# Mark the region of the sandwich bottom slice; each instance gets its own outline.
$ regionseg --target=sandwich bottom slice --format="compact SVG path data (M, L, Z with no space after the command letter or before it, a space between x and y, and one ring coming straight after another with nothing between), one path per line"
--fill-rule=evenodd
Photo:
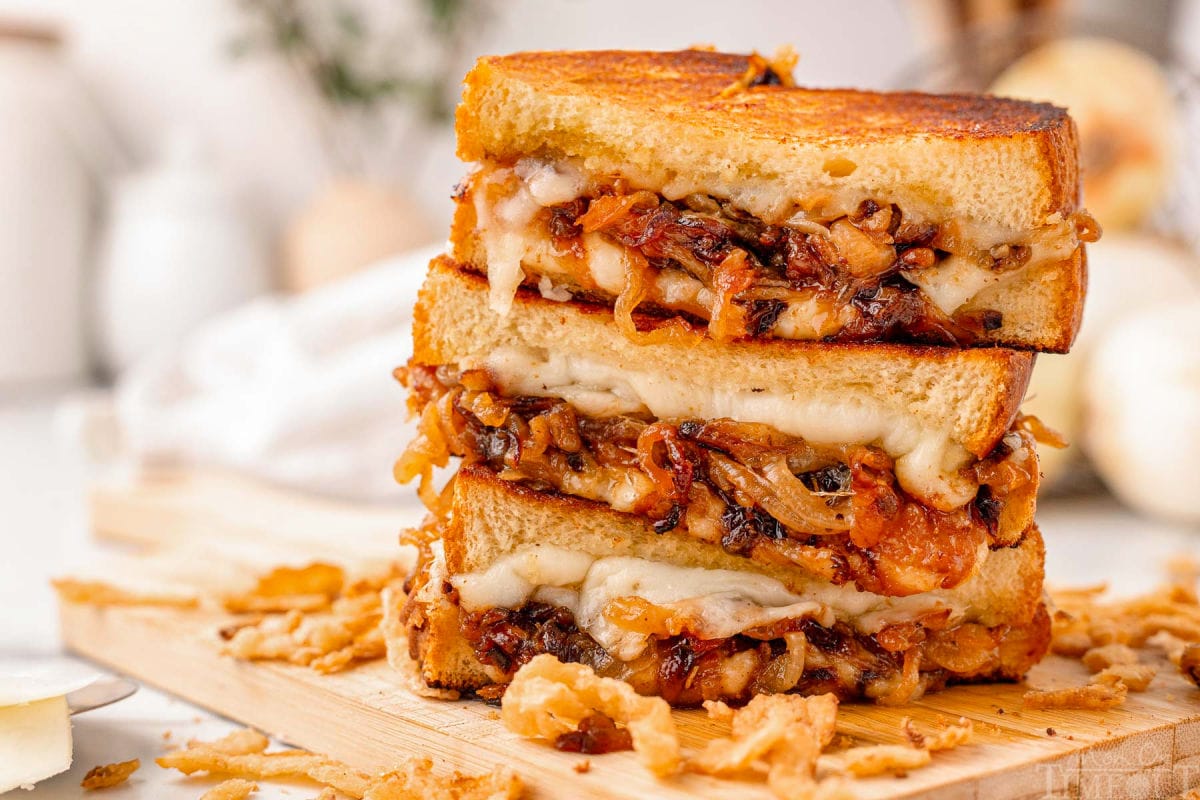
M540 491L506 481L482 466L467 466L456 476L452 510L413 584L394 631L390 648L406 648L428 687L485 693L508 682L520 666L542 652L593 667L599 674L624 680L641 692L685 706L717 699L740 701L762 692L834 693L844 699L865 698L897 705L954 682L1019 679L1048 649L1051 625L1042 599L1043 541L1033 524L1016 545L993 552L975 575L955 588L892 598L837 585L794 567L769 567L729 556L716 546L661 537L643 520L599 504Z

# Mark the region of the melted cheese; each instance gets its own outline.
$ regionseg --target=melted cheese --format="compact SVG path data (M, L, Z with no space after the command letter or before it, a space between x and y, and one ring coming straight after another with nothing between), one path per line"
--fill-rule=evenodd
M573 277L549 238L531 222L540 209L568 202L584 194L592 183L575 164L529 158L520 160L514 168L489 167L483 184L504 184L513 187L510 194L492 205L489 191L474 192L479 234L487 250L491 308L497 313L508 314L517 288L524 278L522 263L553 279ZM992 225L966 220L955 220L963 239L981 253L1002 244L1020 244L1032 247L1030 261L1021 268L998 272L967 256L951 256L932 268L902 272L906 279L920 288L941 311L950 316L989 287L1006 282L1021 272L1069 258L1079 244L1073 223L1057 215L1036 231L1011 231ZM612 294L619 294L624 284L624 259L620 248L594 232L583 236L584 253L580 263L596 286ZM790 305L773 331L780 338L817 339L840 327L831 315L802 302ZM815 216L802 212L783 222L802 229L825 229L820 223L847 214L860 206L861 196L832 203ZM702 300L693 288L667 282L659 286L660 295L671 308L683 304L672 297L711 307L713 299L707 289ZM658 191L672 201L702 190L678 179ZM767 222L777 215L774 208L760 209L734 202ZM906 218L919 219L911 210L905 207ZM814 314L812 321L804 320L805 314Z
M962 620L968 612L970 599L961 588L897 598L887 597L814 580L793 591L777 580L754 572L686 567L626 556L598 557L554 545L529 545L498 559L485 571L456 576L450 580L458 591L461 606L470 613L498 607L517 608L531 600L570 608L578 625L618 659L631 660L644 650L649 636L614 625L602 615L605 607L616 598L637 597L672 611L688 621L687 629L702 639L727 638L749 629L787 619L810 618L827 627L840 620L864 634L877 633L883 626L909 621L931 612L950 609L950 625Z
M972 499L978 487L957 472L973 459L961 445L951 440L950 429L924 427L911 416L891 409L867 394L735 390L699 384L677 376L619 368L591 358L513 348L498 348L481 364L462 364L463 368L484 367L505 394L560 397L587 415L600 417L647 412L659 419L731 419L765 424L815 444L877 444L895 460L896 477L903 489L944 511L960 507Z

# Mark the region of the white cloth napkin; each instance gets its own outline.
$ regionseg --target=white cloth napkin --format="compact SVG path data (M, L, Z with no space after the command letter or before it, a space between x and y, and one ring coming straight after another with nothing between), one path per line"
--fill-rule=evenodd
M186 463L226 467L299 488L361 500L381 501L412 499L412 489L394 484L391 466L414 433L407 417L404 392L390 374L411 356L412 309L428 263L438 248L427 248L389 260L335 284L296 297L268 296L203 324L179 346L165 350L132 369L116 388L115 413L123 446L141 463Z

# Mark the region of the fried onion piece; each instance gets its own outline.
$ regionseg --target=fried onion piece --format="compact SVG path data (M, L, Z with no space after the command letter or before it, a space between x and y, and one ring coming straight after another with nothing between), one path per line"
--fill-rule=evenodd
M480 775L466 775L456 772L446 776L434 775L432 761L427 758L411 758L400 767L374 780L363 795L363 800L459 800L517 800L524 795L524 786L520 778L510 768L498 767L491 772Z
M94 767L89 770L81 782L81 787L88 791L112 787L124 783L140 766L140 762L137 758L129 761L113 763Z
M189 740L187 744L188 749L204 748L228 755L243 755L264 752L269 745L269 739L262 733L253 729L247 728L234 731L222 738L212 742L204 742L197 740Z
M713 775L734 775L752 768L760 762L767 763L767 785L775 795L782 798L813 796L818 787L814 778L818 756L833 738L838 704L836 697L831 694L809 697L778 694L755 696L745 707L730 714L724 704L707 706L711 715L730 719L731 737L711 740L706 748L688 762L688 770Z
M928 765L932 759L930 750L906 745L888 744L878 744L851 748L836 755L833 760L836 769L858 778L872 776L886 773L901 774Z
M201 796L200 800L245 800L254 792L258 790L258 785L254 782L238 778L234 778L225 781L207 791Z
M337 566L325 563L316 562L303 567L278 567L258 579L256 587L248 592L224 597L223 602L226 610L236 613L280 613L292 610L315 611L327 608L342 591L345 580L344 570Z
M381 627L383 613L381 579L377 581L361 581L346 588L347 595L331 599L322 594L327 611L317 614L304 614L298 609L291 609L286 614L267 617L256 622L224 628L223 634L228 638L223 653L244 660L278 660L309 667L323 674L341 671L362 662L382 658L386 655L386 644Z
M1200 686L1200 644L1188 644L1181 652L1178 664L1180 670L1184 676L1188 678L1191 682Z
M102 581L82 580L70 578L62 578L51 581L61 600L72 603L102 606L155 606L185 608L195 608L200 604L197 597L184 595L145 593L124 589Z
M912 746L932 752L952 749L960 745L969 743L973 734L973 722L962 716L956 723L948 725L935 733L925 733L919 730L911 718L905 717L901 723L902 732Z
M1090 672L1099 672L1115 665L1129 665L1138 663L1138 657L1136 652L1125 644L1112 643L1107 645L1092 648L1081 655L1081 660Z
M662 777L677 772L680 762L680 747L669 704L661 698L639 696L630 685L621 681L597 676L589 666L573 663L564 664L552 655L542 653L518 670L503 697L501 715L506 727L519 735L555 741L561 734L576 730L583 719L597 712L604 714L629 730L634 750L649 770Z
M1054 690L1030 690L1023 695L1022 702L1025 708L1033 710L1057 709L1104 710L1121 705L1125 702L1128 690L1124 684L1118 683L1112 686L1097 684L1067 687Z
M1061 590L1051 594L1059 611L1055 614L1052 649L1060 654L1078 656L1093 648L1116 644L1137 648L1151 644L1152 640L1163 641L1168 634L1173 642L1200 642L1200 607L1197 603L1195 588L1185 581L1173 583L1152 592L1124 600L1102 603L1096 590ZM1171 646L1168 652L1178 650L1178 646Z
M1157 668L1147 664L1133 663L1135 664L1114 664L1105 668L1093 675L1090 682L1096 684L1115 687L1119 685L1123 685L1133 692L1145 692L1157 673Z
M734 710L723 701L710 701L703 701L703 706L709 719L713 721L728 724L732 722Z
M1188 642L1166 631L1161 631L1147 638L1145 646L1160 649L1172 664L1179 665L1183 654L1188 646Z
M264 780L274 778L308 778L356 799L362 798L370 784L370 776L343 763L325 756L298 750L292 750L272 753L256 752L233 754L222 752L214 747L228 746L230 736L213 743L190 742L185 749L174 751L155 760L162 768L177 769L187 775L202 772L234 776L254 780Z

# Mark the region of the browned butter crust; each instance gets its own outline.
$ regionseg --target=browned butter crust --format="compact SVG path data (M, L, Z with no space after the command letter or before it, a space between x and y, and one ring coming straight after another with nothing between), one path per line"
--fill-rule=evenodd
M1017 679L1044 655L1050 640L1049 620L1041 599L1043 546L1039 532L1033 526L1012 550L1009 569L993 568L978 609L959 623L947 626L945 615L935 613L909 623L890 625L868 637L839 624L825 629L809 620L786 621L724 640L707 642L685 634L654 637L652 647L632 662L619 662L578 628L567 610L531 603L519 608L463 612L450 582L422 592L428 571L418 576L403 614L408 649L429 686L470 691L505 683L522 663L542 652L552 652L561 659L589 663L601 672L629 681L642 693L662 695L675 704L690 705L708 699L742 700L759 691L834 692L845 698L864 697L883 702L906 702L949 683ZM447 571L449 575L485 568L498 552L510 552L524 541L550 541L596 553L627 555L717 569L748 569L733 557L708 544L678 545L654 534L645 523L585 501L544 493L500 480L483 467L465 467L457 480L455 513L443 531ZM787 582L796 577L795 569L757 565L752 570ZM802 649L804 669L795 673Z
M582 165L591 176L627 179L630 188L658 192L670 184L672 201L694 191L778 225L797 207L819 222L832 207L847 215L863 200L901 209L906 220L942 223L953 222L1011 237L1007 244L1024 245L1025 237L1078 213L1077 130L1065 111L1050 105L982 95L938 95L804 88L768 83L721 95L746 69L748 56L700 51L658 52L599 51L595 52L538 52L481 58L468 75L457 119L459 155L468 161L511 166L523 157ZM964 328L947 337L959 344L986 344L1066 353L1078 329L1086 269L1082 247L1074 254L1060 253L978 293L957 311ZM471 234L464 202L452 238L456 258L483 268L487 247ZM922 322L912 331L898 329L875 336L849 332L851 338L916 341L928 336L928 323ZM984 250L1005 241L989 237ZM820 329L804 337L822 338Z

